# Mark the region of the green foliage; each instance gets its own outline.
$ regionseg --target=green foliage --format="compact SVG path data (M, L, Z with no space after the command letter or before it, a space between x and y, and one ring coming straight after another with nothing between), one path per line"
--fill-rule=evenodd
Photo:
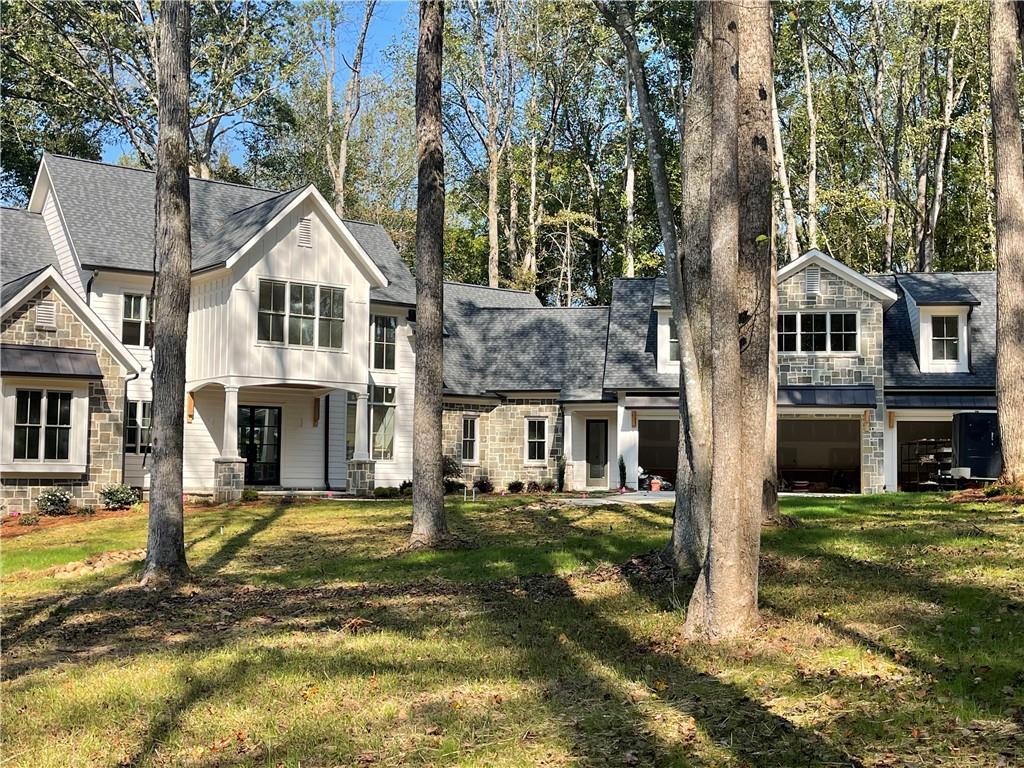
M30 526L39 525L41 521L41 517L39 513L26 513L18 516L18 524L22 526Z
M257 490L252 488L244 488L240 497L240 501L244 503L251 503L259 500L259 494Z
M481 476L474 481L473 486L479 493L492 493L494 490L494 486L490 479L486 476Z
M379 486L374 488L373 493L374 498L381 499L390 499L399 498L402 494L398 487L390 486Z
M36 499L36 507L40 514L51 516L62 516L70 513L72 496L68 491L61 488L51 488L39 494Z
M511 481L508 485L508 489L509 493L516 494L522 493L524 489L524 482L517 480Z
M104 508L110 510L120 510L129 508L139 501L139 495L137 491L130 486L123 484L113 484L101 488L100 495Z
M546 492L553 492L557 487L556 481L552 478L545 478L541 483L541 489Z

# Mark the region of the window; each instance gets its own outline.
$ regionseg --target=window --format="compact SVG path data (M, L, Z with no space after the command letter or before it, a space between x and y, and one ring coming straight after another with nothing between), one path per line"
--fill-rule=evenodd
M314 338L316 314L316 286L293 283L290 287L289 320L288 343L292 345L310 346L314 345Z
M285 305L285 296L286 284L282 282L266 281L261 280L259 284L258 333L258 340L263 341L284 343Z
M829 317L830 333L830 348L832 352L855 352L857 348L857 313L830 313Z
M344 297L344 290L326 287L319 287L319 346L335 349L343 349Z
M823 313L801 313L800 318L800 352L814 352L827 351L827 315Z
M348 391L346 403L346 460L350 460L354 457L358 398L356 393Z
M777 319L777 326L778 352L793 352L797 351L797 315L793 314L780 314Z
M17 390L14 436L14 459L35 460L40 459L40 443L44 460L65 461L70 458L72 393L68 392L59 392L35 390Z
M932 361L959 362L959 316L932 316Z
M375 315L372 318L373 340L373 368L387 370L395 370L395 364L397 318L393 316Z
M678 362L680 359L679 343L677 329L673 320L669 319L669 338L668 351L669 355L668 359L672 362Z
M373 385L370 389L370 420L372 445L371 458L375 460L389 460L393 459L394 444L396 400L395 387L384 387Z
M547 456L547 420L539 417L526 418L526 463L545 463Z
M478 420L476 416L463 417L462 444L462 461L465 463L477 463L478 459L478 445L477 428Z
M152 402L139 401L141 402L128 402L126 406L125 424L124 449L126 453L150 453L151 433Z
M121 340L125 345L134 346L152 346L152 309L148 297L138 294L125 294L123 307L122 330Z

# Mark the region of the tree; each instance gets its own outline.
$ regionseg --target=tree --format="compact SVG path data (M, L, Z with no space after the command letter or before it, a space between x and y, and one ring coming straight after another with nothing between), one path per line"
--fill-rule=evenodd
M997 359L997 402L1005 480L1011 483L1024 483L1024 289L1024 163L1022 157L1018 70L1020 53L1015 8L1020 5L1012 0L992 0L990 14L991 109L995 176L997 274L997 310L996 333Z
M445 200L441 113L441 94L444 9L443 0L421 0L416 78L416 113L419 174L418 179L416 238L416 278L417 312L414 407L413 494L413 525L410 544L431 547L448 536L443 502L442 434L443 337L443 228Z
M190 7L187 0L162 0L158 17L159 32L157 53L158 105L158 134L156 170L154 271L158 274L155 281L154 382L152 434L152 471L147 550L141 583L157 587L187 576L188 569L185 556L182 490L186 347L191 278L191 220L188 163L190 70Z

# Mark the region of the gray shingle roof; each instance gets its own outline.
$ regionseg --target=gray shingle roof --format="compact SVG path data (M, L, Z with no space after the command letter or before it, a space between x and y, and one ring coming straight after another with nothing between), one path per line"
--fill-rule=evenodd
M345 220L346 225L352 234L389 281L385 288L371 288L371 300L386 303L414 306L416 302L415 280L386 230L378 224L352 220Z
M263 227L290 204L306 188L299 188L264 200L230 214L212 236L195 249L193 256L193 270L200 270L222 265L233 254L261 231Z
M20 209L0 208L0 279L3 283L4 300L9 297L8 285L17 281L21 284L20 278L36 273L48 266L57 264L57 258L42 216ZM17 292L21 285L12 292Z
M624 389L679 389L679 373L665 373L657 371L657 317L653 310L656 300L664 301L667 296L667 284L665 278L641 278L637 279L616 279L613 284L612 299L609 316L604 381L604 387L609 390Z
M909 293L919 305L952 305L957 304L978 305L980 301L963 281L958 273L907 273L897 275L896 279L900 288Z

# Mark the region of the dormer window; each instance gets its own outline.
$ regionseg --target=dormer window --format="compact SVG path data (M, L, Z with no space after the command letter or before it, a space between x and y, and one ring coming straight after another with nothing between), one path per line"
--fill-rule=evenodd
M920 324L918 329L920 364L922 372L945 373L962 373L968 371L968 307L948 306L921 306L919 310L920 314Z
M660 308L654 311L657 320L656 331L656 353L657 367L660 372L672 373L678 370L680 363L680 351L678 331L673 320L671 310L664 308Z
M932 315L932 360L936 362L951 362L956 363L959 359L959 316L946 316Z

